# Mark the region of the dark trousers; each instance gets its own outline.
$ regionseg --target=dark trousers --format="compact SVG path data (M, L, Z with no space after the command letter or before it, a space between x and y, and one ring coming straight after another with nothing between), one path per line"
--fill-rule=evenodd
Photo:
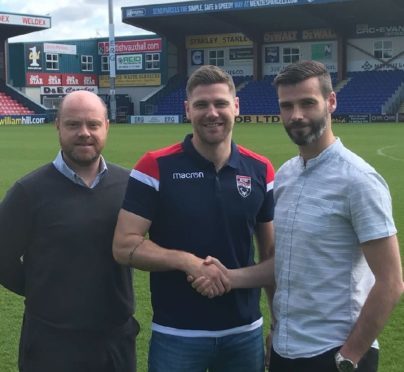
M125 324L110 331L84 331L57 329L25 315L21 333L19 356L19 372L26 372L132 372L136 371L135 337L138 332L138 324L134 318L130 318Z
M338 372L335 362L335 354L341 347L337 347L317 356L309 358L300 358L294 359L284 358L275 352L272 347L271 351L269 372ZM356 372L377 372L378 364L378 357L379 353L377 349L371 347L363 357L359 363Z

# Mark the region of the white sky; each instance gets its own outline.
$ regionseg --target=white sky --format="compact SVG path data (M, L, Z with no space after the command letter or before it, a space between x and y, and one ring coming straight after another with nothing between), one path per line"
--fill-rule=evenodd
M108 0L0 0L0 12L17 13L51 17L51 28L47 30L34 32L9 39L10 42L45 41L77 39L83 39L99 37L108 37L109 29ZM113 0L114 30L115 36L149 34L150 32L122 23L121 7L156 4L179 2L183 2L186 0Z

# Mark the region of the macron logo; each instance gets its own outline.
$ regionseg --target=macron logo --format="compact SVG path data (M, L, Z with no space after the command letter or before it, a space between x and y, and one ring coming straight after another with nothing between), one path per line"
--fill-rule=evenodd
M173 173L173 179L195 179L204 178L204 173L202 172L186 172L184 173Z

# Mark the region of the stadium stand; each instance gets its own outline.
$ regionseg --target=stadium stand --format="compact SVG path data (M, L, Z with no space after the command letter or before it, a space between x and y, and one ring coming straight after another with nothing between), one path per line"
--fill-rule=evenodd
M266 75L263 80L258 81L254 81L252 76L237 76L233 77L234 82L237 90L237 94L240 99L240 114L245 115L256 115L279 114L276 92L272 84L275 75ZM185 115L184 102L186 98L185 87L187 82L183 80L176 84L170 83L163 89L159 91L157 95L150 97L146 104L149 108L149 114L156 115ZM332 75L333 82L335 85L337 76L334 72Z
M156 103L156 109L154 113L160 115L173 114L177 114L181 115L185 114L184 101L186 100L185 83L180 86L176 88L178 89L173 90L166 95L161 97Z
M261 115L270 114L275 114L279 113L278 102L275 89L272 84L275 75L266 75L263 80L257 81L251 81L236 93L240 99L240 113L244 115L254 114Z
M46 108L39 104L33 101L28 97L13 87L7 84L0 78L0 115L14 115L12 116L21 115L25 115L46 114L50 118L54 117L56 110L46 110Z
M150 107L152 107L152 115L185 115L184 102L186 99L186 80L175 77L174 82L170 81L169 84L148 100L146 104ZM233 79L237 90L249 84L252 80L252 76L235 76Z
M384 105L404 86L404 71L400 70L394 71L380 71L358 72L352 72L348 73L348 80L346 84L338 93L338 104L336 114L351 113L356 114L363 113L382 114L389 109Z
M143 114L159 115L174 114L183 114L184 112L183 102L184 102L186 81L181 75L175 75L168 80L167 84L160 89L154 94L141 101L140 106L140 112Z
M24 115L35 114L35 112L29 109L25 106L14 99L12 98L4 92L0 92L0 115Z
M404 89L404 71L398 70L396 71L382 71L354 72L348 73L348 79L344 81L340 90L337 90L338 98L338 105L336 114L358 114L363 113L382 114L389 110L386 104L390 100L398 93L400 89ZM279 110L276 92L272 84L275 75L266 75L262 80L254 81L251 76L233 78L238 91L236 92L240 99L240 114L245 115L270 115L279 114ZM185 88L186 82L182 80L181 84L177 84L174 90L172 84L170 89L165 89L160 91L157 98L154 96L148 102L149 106L153 108L150 114L157 115L185 115L183 102L186 98ZM331 73L334 88L339 86L336 73Z

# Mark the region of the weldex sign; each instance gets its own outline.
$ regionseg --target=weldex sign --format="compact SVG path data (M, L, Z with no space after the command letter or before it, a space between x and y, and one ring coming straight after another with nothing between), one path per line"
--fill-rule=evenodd
M30 16L18 14L6 13L0 13L0 23L5 24L23 26L28 26L40 28L51 28L51 18L49 17Z

